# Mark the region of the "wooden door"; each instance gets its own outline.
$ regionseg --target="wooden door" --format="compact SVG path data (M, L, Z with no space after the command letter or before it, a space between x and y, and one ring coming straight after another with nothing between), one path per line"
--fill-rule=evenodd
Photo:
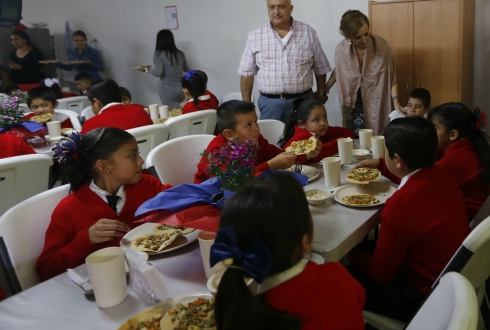
M460 101L460 94L458 86L459 58L459 0L431 0L425 1L414 2L414 81L415 85L429 90L432 99L431 105L436 106L446 102L456 101Z
M406 106L408 99L408 94L415 88L413 79L414 75L413 68L414 51L413 20L413 2L389 3L377 3L371 2L371 15L370 19L371 25L371 30L373 34L380 36L386 40L390 46L394 57L397 73L398 91L399 101L402 106Z

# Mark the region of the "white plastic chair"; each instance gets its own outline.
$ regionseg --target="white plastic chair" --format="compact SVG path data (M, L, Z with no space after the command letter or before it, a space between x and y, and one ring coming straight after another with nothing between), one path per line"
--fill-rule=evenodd
M177 138L167 141L153 149L148 156L146 162L149 171L160 179L161 183L176 185L194 182L194 176L197 171L197 165L201 158L200 154L206 149L209 144L215 137L214 135L192 135Z
M283 133L285 125L284 123L278 120L268 119L263 120L258 120L257 123L260 129L260 132L264 138L268 140L269 143L277 146L279 140Z
M486 200L475 216L470 223L471 230L472 229L473 229L477 226L484 220L488 217L490 216L490 196L488 196Z
M57 113L64 114L68 116L72 124L73 128L79 131L81 130L81 124L79 119L79 115L77 112L70 110L58 109L53 110Z
M216 110L202 110L182 115L175 117L171 117L164 123L170 127L170 135L169 140L179 137L198 134L213 134L216 126Z
M242 93L240 92L232 92L234 93L229 93L225 95L222 99L220 103L221 104L228 101L233 100L243 100L242 97ZM253 94L251 97L251 102L255 104L255 100Z
M92 110L92 108L93 107L89 106L82 110L80 117L81 115L82 119L83 117L85 121L95 116L95 115Z
M163 124L154 124L156 125L151 125L139 127L127 130L130 134L134 136L137 142L139 148L140 156L145 160L152 149L159 145L168 140L170 133L170 129L167 125ZM146 168L146 164L144 164L142 168Z
M39 283L39 279L35 270L35 264L44 247L45 233L51 220L51 215L54 209L61 200L69 194L69 185L64 185L37 195L28 199L17 205L4 214L0 219L0 236L4 237L11 252L15 268L23 289L25 290Z
M65 109L74 111L79 115L81 114L82 110L91 105L90 104L90 103L87 97L88 96L76 96L74 97L70 97L56 100L59 102L58 107L60 109Z
M41 154L32 154L0 159L0 215L15 205L32 196L45 191L49 189L49 180L50 168L53 164L52 160L49 156Z

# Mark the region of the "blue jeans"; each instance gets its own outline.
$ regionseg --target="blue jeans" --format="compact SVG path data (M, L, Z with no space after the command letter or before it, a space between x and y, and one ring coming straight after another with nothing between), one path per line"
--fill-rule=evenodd
M258 100L258 105L260 112L260 119L272 119L279 120L287 124L287 118L292 114L293 110L293 102L299 98L286 99L274 98L268 98L261 94ZM304 98L310 99L314 98L314 94L311 90L302 97Z

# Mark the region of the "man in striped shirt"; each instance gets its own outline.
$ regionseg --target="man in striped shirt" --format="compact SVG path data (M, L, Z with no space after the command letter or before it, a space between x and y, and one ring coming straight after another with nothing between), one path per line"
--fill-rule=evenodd
M299 98L316 98L324 104L328 99L325 89L326 74L331 71L330 65L318 39L315 30L303 23L295 20L291 17L293 7L290 0L267 0L270 22L250 32L246 44L238 70L241 77L240 85L243 100L250 102L254 81L254 76L257 75L258 89L261 95L258 100L258 105L261 112L260 119L276 119L285 122L293 110L293 102ZM317 87L317 94L312 93L313 75L315 76Z

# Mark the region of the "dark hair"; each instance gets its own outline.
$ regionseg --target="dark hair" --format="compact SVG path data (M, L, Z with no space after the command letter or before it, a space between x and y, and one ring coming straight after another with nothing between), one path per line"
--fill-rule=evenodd
M9 84L3 88L3 93L10 95L19 90L21 90L19 86L17 84L13 83Z
M82 81L92 83L92 79L90 75L89 74L85 72L81 72L75 76L74 81Z
M83 37L83 38L87 40L87 36L86 36L85 32L78 30L79 31L75 31L73 34L72 38L76 37L77 36Z
M347 10L342 16L340 23L340 34L344 36L344 37L348 39L352 39L357 33L361 27L365 24L369 27L370 26L368 17L358 10Z
M64 170L67 176L72 191L75 191L85 184L91 181L95 176L94 166L98 160L110 158L114 152L135 138L129 133L116 127L104 127L89 131L88 133L82 135L77 146L77 158L65 165Z
M282 148L291 138L294 134L296 126L300 120L305 123L310 115L311 111L316 107L320 107L324 108L322 103L315 99L300 99L302 98L296 100L293 104L294 109L292 114L289 116L282 135L278 142L278 146Z
M185 59L185 54L176 47L173 34L170 30L165 29L159 31L156 38L156 45L155 49L154 58L160 53L164 51L172 66L178 61L179 56L182 56L183 59Z
M434 165L436 158L438 143L437 133L433 124L424 118L420 117L407 117L393 120L389 123L384 132L385 144L390 158L393 158L395 153L399 155L406 163L409 169L413 170L430 167Z
M204 80L202 76L195 70L191 70L184 75L181 79L182 88L186 88L190 93L193 99L194 105L199 109L198 101L198 97L204 95L206 90L206 85Z
M198 70L194 70L198 72L198 73L204 80L205 85L207 85L208 81L208 77L206 73L204 71Z
M40 86L42 87L46 87L50 89L54 92L57 99L61 99L63 97L62 95L62 91L59 84L55 82L54 81L51 87L50 85L50 87L46 85L46 80L52 78L47 78L42 80L41 79Z
M94 85L89 89L87 96L89 100L93 105L94 99L99 100L102 104L104 106L110 103L115 102L121 103L122 101L121 93L118 84L114 80L110 79L106 79L98 84Z
M431 103L431 97L430 93L427 89L421 88L417 88L413 90L412 90L408 96L408 98L412 98L421 100L424 106L424 108L427 108Z
M221 104L218 108L217 113L217 122L218 128L221 134L226 129L230 129L234 130L236 127L236 115L241 114L246 114L251 112L255 112L255 107L254 103L238 100L231 100Z
M303 188L295 178L289 175L277 173L259 178L240 188L232 198L226 202L221 218L220 227L234 226L238 246L243 249L257 236L267 247L271 256L271 267L268 276L279 273L292 267L297 259L301 259L302 255L295 255L304 235L312 233L311 217ZM215 310L217 329L301 329L301 320L286 313L275 310L265 303L258 297L252 295L244 281L244 271L230 266L224 273L219 285L216 297Z
M21 39L26 40L27 40L27 44L33 47L36 47L32 44L31 44L29 35L26 32L22 31L14 31L10 34L13 35L15 35L20 37Z
M458 131L458 139L468 138L472 145L474 150L478 155L478 157L484 169L482 174L482 178L485 188L488 194L488 187L490 184L490 145L489 145L485 135L481 130L477 129L476 122L473 112L462 103L451 102L432 108L429 112L428 119L433 122L436 117L442 126L444 126L447 132L454 130Z
M44 86L41 86L33 88L32 89L28 91L26 103L30 107L33 100L38 99L40 99L51 102L54 107L55 103L56 105L57 99L56 95L54 91L48 87Z
M121 98L127 97L126 98L132 99L131 92L130 94L129 90L124 87L119 87L120 89L121 94Z

